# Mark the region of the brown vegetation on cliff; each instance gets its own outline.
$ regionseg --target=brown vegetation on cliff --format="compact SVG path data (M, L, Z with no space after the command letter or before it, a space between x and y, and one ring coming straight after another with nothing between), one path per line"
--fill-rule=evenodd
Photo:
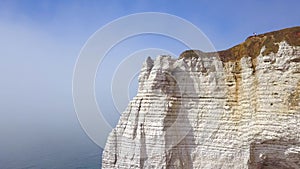
M205 53L198 50L189 50L185 51L180 55L179 59L184 58L198 57L202 55L219 55L221 60L224 62L233 61L238 60L245 56L249 56L253 59L257 57L259 54L263 46L265 46L265 49L262 54L267 55L271 53L276 53L278 50L278 45L277 43L284 41L286 41L289 45L294 46L300 46L300 26L296 27L293 27L267 33L248 37L244 42L229 49L221 51Z

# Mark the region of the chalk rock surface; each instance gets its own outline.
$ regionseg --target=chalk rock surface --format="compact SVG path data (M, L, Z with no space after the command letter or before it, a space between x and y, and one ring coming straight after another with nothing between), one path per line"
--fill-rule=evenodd
M110 133L103 153L102 168L107 169L111 168L120 169L140 168L163 169L249 169L263 168L268 169L300 169L300 27L295 27L278 31L250 37L243 43L225 51L210 53L205 53L193 50L182 53L179 59L173 59L169 56L159 56L154 60L148 57L143 66L139 78L139 86L138 93L130 103L127 108L122 114L116 128Z

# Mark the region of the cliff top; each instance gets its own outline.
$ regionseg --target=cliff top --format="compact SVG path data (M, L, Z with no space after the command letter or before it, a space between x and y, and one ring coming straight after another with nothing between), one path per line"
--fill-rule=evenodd
M219 55L221 60L225 62L229 61L238 60L242 58L244 56L249 56L253 58L257 57L258 56L260 52L262 47L265 46L266 48L262 54L267 55L271 53L271 52L275 53L278 51L279 47L277 43L284 41L286 41L289 45L294 46L300 46L300 26L289 28L288 28L276 31L266 33L252 36L248 37L244 42L226 50L224 50L216 52L207 52L209 53L202 52L198 50L188 50L183 52L179 57L181 60L181 58L185 58L198 57L202 55L214 55L218 54Z

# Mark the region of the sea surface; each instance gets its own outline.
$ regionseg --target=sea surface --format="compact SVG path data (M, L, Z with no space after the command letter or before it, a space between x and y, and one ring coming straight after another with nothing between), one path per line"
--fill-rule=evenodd
M61 147L59 149L51 148L43 147L45 148L38 148L34 150L32 149L31 153L25 152L17 152L20 154L5 154L7 155L1 153L0 168L3 169L97 169L101 168L101 156L102 150L96 147L93 148L89 145L78 147L73 147L73 148L66 146L65 148Z
M102 149L92 142L88 137L81 129L64 131L63 129L54 131L49 129L50 130L39 131L37 129L35 133L29 132L22 135L20 131L15 131L18 135L14 134L11 130L10 133L0 133L4 137L0 137L0 169L97 169L101 168Z

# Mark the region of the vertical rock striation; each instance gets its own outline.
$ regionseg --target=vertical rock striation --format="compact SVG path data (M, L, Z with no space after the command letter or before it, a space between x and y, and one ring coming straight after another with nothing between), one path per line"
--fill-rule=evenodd
M154 60L148 57L143 66L139 78L139 87L137 96L130 102L127 108L122 114L118 124L109 136L103 153L102 168L141 168L170 169L177 168L188 169L197 168L202 169L213 168L232 169L281 168L300 168L300 31L300 26L247 38L245 42L225 51L214 53L205 53L198 51L186 51L177 59L173 59L169 56L159 56Z

